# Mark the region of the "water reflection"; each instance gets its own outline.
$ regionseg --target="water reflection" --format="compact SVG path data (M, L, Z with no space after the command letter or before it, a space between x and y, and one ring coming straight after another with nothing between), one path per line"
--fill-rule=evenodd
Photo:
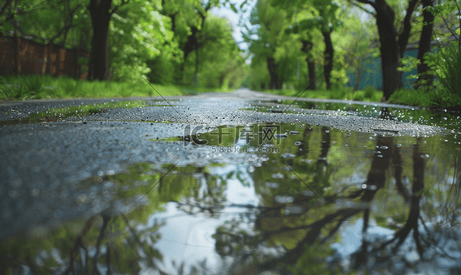
M128 173L95 177L80 183L77 189L82 192L77 204L90 204L94 198L107 202L101 211L77 219L63 220L57 228L43 224L44 232L11 236L1 241L1 273L29 274L257 274L267 271L279 274L334 273L353 273L359 270L366 273L385 272L392 273L423 272L455 273L460 271L461 246L460 241L460 197L461 167L457 154L460 148L455 135L442 137L394 137L375 134L344 132L324 127L291 124L282 126L283 140L267 140L261 145L256 137L243 147L273 146L279 149L270 153L244 153L255 162L218 164L204 167L156 166L149 164L139 164L129 169ZM223 140L223 146L233 146L240 141ZM231 132L234 137L238 128L229 127ZM86 191L95 193L86 195Z

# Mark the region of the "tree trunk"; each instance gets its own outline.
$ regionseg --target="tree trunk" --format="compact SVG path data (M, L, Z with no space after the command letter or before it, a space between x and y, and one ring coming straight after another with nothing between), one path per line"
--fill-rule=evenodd
M362 76L362 68L361 66L363 65L361 65L356 69L355 74L354 92L355 91L357 91L359 87Z
M395 90L402 88L403 86L402 76L397 69L399 66L399 46L397 40L397 33L394 24L395 14L391 7L383 0L376 0L374 5L376 12L376 18L380 42L380 48L383 79L383 92L385 100L388 100Z
M399 47L399 52L400 58L403 58L410 35L411 31L412 24L411 22L411 18L416 5L419 1L420 0L410 0L409 3L404 20L403 26L403 30L399 35L398 39Z
M18 36L18 30L17 30L19 26L18 20L14 20L13 25L14 25L13 44L13 56L14 60L13 67L14 75L19 75L20 71L20 65L19 48L20 40ZM16 13L18 12L17 3L17 1L14 1L14 9Z
M459 42L458 47L459 52L461 55L461 34L459 35L458 36L458 44ZM461 28L461 16L459 16L459 25ZM458 15L459 13L460 15L461 11L458 10Z
M334 51L331 39L331 34L332 30L331 28L326 32L322 32L322 34L324 38L325 45L324 60L324 75L327 88L327 90L331 90L331 73L333 66Z
M428 88L432 86L434 76L432 74L428 73L430 69L428 65L424 60L424 56L426 53L431 51L431 39L433 30L433 26L434 16L431 12L426 9L426 7L433 7L433 0L422 0L423 8L423 25L420 38L417 58L420 62L417 66L417 70L418 78L415 84L415 90L423 86L428 87Z
M267 58L267 64L270 76L270 82L271 80L270 89L278 89L279 85L278 83L277 70L276 71L277 66L275 63L275 62L274 58Z
M403 23L403 29L398 35L399 57L403 58L405 53L409 38L411 33L412 25L411 18L414 10L419 1L420 0L410 0L407 8L405 17ZM399 79L403 79L403 71L399 71Z
M13 67L13 71L14 75L19 75L20 71L20 61L19 50L20 38L18 37L16 32L14 33L13 42L13 60L14 58Z
M308 68L308 78L309 84L308 89L311 90L316 90L316 86L315 81L316 77L315 66L315 62L312 56L313 43L311 41L303 40L302 41L302 52L306 53L307 55L306 60Z
M198 78L199 62L199 49L197 44L196 47L195 53L196 51L195 65L194 82L194 87L197 87L198 83Z
M177 78L183 80L184 64L186 61L188 56L191 52L196 51L201 47L201 43L199 43L199 34L204 28L208 12L212 7L213 2L209 0L205 7L202 7L203 11L197 9L197 14L201 19L200 28L197 26L191 26L190 30L190 34L187 38L186 44L180 46L183 51L183 58L181 66L180 64L181 69ZM172 21L172 30L174 33L176 30L176 16L178 12L171 14L167 13L169 12L164 12L163 14L170 17ZM162 6L164 7L167 1L162 0ZM175 37L177 35L175 32Z
M91 59L90 64L92 68L90 70L91 74L90 79L107 80L109 77L109 52L108 41L109 23L112 15L111 10L112 0L91 0L88 8L91 14L93 34L92 41Z

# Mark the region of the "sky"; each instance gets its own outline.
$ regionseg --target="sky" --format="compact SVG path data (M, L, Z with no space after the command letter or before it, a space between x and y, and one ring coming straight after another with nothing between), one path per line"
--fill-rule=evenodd
M249 0L245 8L247 11L246 13L242 13L239 8L244 1L245 0L233 0L231 1L239 11L238 15L228 7L215 8L211 9L211 13L220 17L226 18L231 24L233 28L233 35L234 39L242 50L248 50L248 43L238 43L243 42L243 38L241 34L242 29L238 25L240 17L242 16L243 20L248 19L252 8L256 4L256 0Z

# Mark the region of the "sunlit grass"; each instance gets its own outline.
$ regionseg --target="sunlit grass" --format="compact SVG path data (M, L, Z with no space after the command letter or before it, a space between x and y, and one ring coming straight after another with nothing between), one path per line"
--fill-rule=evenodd
M354 100L359 101L364 101L379 102L383 96L383 91L378 91L371 87L367 87L363 90L353 91L350 89L344 88L346 89L320 90L308 90L304 91L292 90L263 90L266 92L273 94L284 96L307 98L328 99Z
M224 91L216 88L183 87L168 85L149 84L140 78L140 82L128 83L121 82L76 80L68 77L63 76L56 78L50 76L30 75L25 76L9 77L0 78L0 99L5 100L42 99L65 98L109 98L132 97L170 96L189 95L193 95L208 92Z
M389 99L389 103L397 103L409 105L413 106L430 107L450 107L454 106L461 105L461 96L457 94L452 93L446 89L438 88L439 89L430 90L418 89L420 90L411 89L409 90L403 89L395 91Z
M45 111L30 114L28 118L16 119L12 120L0 121L0 126L5 125L25 124L47 122L56 121L70 117L82 117L98 113L105 111L109 109L118 108L127 108L142 107L147 106L147 101L123 101L121 102L109 102L97 104L92 104L77 106L72 106L61 108L52 108Z

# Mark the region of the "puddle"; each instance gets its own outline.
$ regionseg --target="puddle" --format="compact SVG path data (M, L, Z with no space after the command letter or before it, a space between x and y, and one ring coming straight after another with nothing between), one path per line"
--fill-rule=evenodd
M439 126L451 129L459 129L461 122L461 111L442 109L435 111L428 110L415 107L400 108L382 107L378 103L364 104L351 104L329 103L302 101L296 101L280 100L272 102L253 102L252 108L243 108L240 110L256 110L260 112L279 113L327 115L353 116L360 117L380 118L394 121L416 123L434 126Z
M111 109L122 108L132 108L148 106L150 105L144 101L118 101L116 102L106 102L94 104L84 104L83 102L79 105L70 106L59 108L48 108L44 105L40 108L38 104L34 104L35 109L43 109L39 111L31 111L28 105L25 109L23 106L21 111L11 108L0 114L0 126L11 125L24 124L43 123L60 121L69 118L74 120L78 120L90 115L96 114L101 112L105 112ZM3 119L2 115L6 117L10 116L19 116L19 118L11 119ZM157 105L152 106L165 106L160 102L156 102Z
M22 234L3 236L0 254L6 269L16 274L43 273L68 274L261 274L268 270L274 274L341 273L369 272L454 274L460 271L461 246L460 199L461 146L458 132L426 137L394 136L386 132L371 133L347 131L298 123L270 124L261 124L188 129L189 135L159 141L196 148L207 147L226 160L226 155L244 154L247 162L222 162L204 166L181 166L179 162L161 166L142 162L119 174L107 172L75 184L70 192L68 210L49 202L42 203L53 207L34 210L35 218L18 217L15 221L22 229ZM432 120L451 129L458 127L455 114L425 116L417 113L413 118L430 124ZM355 110L355 106L348 106L343 115L378 116L376 108ZM404 120L411 114L401 110L388 110L395 119Z

